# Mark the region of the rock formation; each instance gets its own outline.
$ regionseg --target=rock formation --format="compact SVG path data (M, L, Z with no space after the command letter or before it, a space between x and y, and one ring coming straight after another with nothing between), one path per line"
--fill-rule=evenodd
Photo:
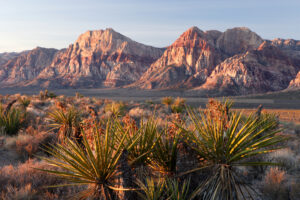
M0 80L1 86L15 86L21 84L22 86L28 81L30 81L37 77L41 71L51 63L57 51L56 49L50 49L38 47L30 51L26 51L14 56L4 64L0 65Z
M46 87L112 87L125 85L133 82L139 79L140 77L156 59L160 57L163 51L163 49L156 48L138 43L116 32L112 29L105 29L107 30L89 31L79 36L79 37L75 43L70 45L67 49L60 52L56 56L50 66L44 69L38 77L31 84L39 85L42 84Z
M259 93L282 90L288 87L290 80L294 78L298 72L298 68L293 64L292 60L277 47L267 42L262 43L258 49L249 51L243 54L236 55L227 59L216 67L203 85L195 89L199 89L220 92L224 94L239 95L244 94Z
M300 41L289 39L264 40L258 35L247 28L242 27L229 29L224 32L214 30L208 31L203 31L196 27L192 27L185 32L171 45L166 48L156 48L136 42L112 29L89 31L83 34L72 44L68 48L59 50L53 49L39 48L19 53L0 53L0 87L22 87L27 86L32 87L55 88L99 88L130 87L146 89L175 89L182 88L210 92L217 94L238 95L282 90L288 88L300 88Z
M183 87L190 88L203 83L217 64L221 62L222 56L215 47L216 40L222 33L218 31L212 31L204 32L196 27L192 27L181 35L172 45L167 48L162 56L154 63L151 66L143 76L133 85L144 89L165 88L178 88Z
M300 89L300 71L299 71L296 77L294 78L296 79L291 80L290 84L289 85L289 89Z

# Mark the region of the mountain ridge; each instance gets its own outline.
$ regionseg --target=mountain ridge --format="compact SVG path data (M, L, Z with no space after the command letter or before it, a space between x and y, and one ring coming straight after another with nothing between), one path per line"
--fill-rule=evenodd
M146 89L183 89L197 91L208 91L223 94L227 93L236 95L283 90L290 88L300 88L299 80L300 60L300 41L292 39L284 39L264 40L256 33L245 27L239 27L228 29L223 32L215 30L204 31L194 26L183 33L169 46L165 48L157 48L137 42L117 32L111 28L101 30L87 31L79 36L75 42L64 49L59 50L38 47L32 50L16 53L0 53L0 87L30 87L53 88L107 88L124 87Z

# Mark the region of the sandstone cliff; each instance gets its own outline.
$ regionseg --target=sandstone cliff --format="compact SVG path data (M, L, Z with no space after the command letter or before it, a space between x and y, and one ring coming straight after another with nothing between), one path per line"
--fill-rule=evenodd
M291 58L290 58L277 47L265 41L258 49L249 51L243 54L236 55L227 59L216 67L203 85L195 89L221 92L224 94L239 95L244 94L259 93L282 90L288 87L290 82L296 75L299 69L293 63Z
M60 52L56 56L50 66L44 69L38 77L30 84L34 85L38 85L42 84L45 87L112 87L125 85L133 82L139 79L141 75L145 72L152 63L161 56L163 49L147 46L136 42L116 32L112 29L105 29L107 30L89 31L79 36L79 37L75 43L70 45L67 49Z
M5 63L0 66L0 79L1 87L10 86L15 86L20 84L23 86L27 81L31 81L39 75L41 71L51 63L57 51L56 49L50 49L38 47L30 51L26 51L16 55Z
M144 89L165 88L192 87L203 83L217 64L221 62L222 56L215 47L216 40L222 33L218 31L214 31L204 32L196 27L192 27L181 35L172 45L168 47L160 58L154 63L151 66L145 74L140 79L140 80L133 85Z

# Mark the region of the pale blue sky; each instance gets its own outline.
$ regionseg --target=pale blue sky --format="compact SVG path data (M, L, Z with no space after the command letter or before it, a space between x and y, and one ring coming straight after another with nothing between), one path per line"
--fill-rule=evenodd
M229 28L240 26L244 26L248 27L266 39L272 39L278 37L300 39L300 0L181 0L112 0L108 1L96 0L0 0L0 52L11 51L18 51L35 48L36 46L60 48L64 48L75 41L80 34L88 30L103 29L110 27L123 34L139 42L159 47L163 47L171 44L182 33L191 26L197 26L203 30L208 30L215 29L223 31Z

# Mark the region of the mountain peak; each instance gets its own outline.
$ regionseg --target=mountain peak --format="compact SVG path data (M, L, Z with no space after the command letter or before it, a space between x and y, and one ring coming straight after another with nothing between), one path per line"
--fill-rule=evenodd
M197 37L201 36L199 37L203 36L204 32L197 27L195 26L194 26L190 28L183 33L180 37L181 38L190 38Z
M93 45L93 43L97 43L101 41L105 41L109 43L115 40L132 41L129 38L117 32L113 29L112 28L108 28L104 30L91 30L87 31L79 36L75 43L78 43L80 47L81 46Z
M232 56L235 54L244 53L245 51L252 50L258 48L260 44L264 41L261 37L254 32L252 32L249 28L243 27L235 27L237 28L228 29L218 38L217 45L222 51L230 56Z

